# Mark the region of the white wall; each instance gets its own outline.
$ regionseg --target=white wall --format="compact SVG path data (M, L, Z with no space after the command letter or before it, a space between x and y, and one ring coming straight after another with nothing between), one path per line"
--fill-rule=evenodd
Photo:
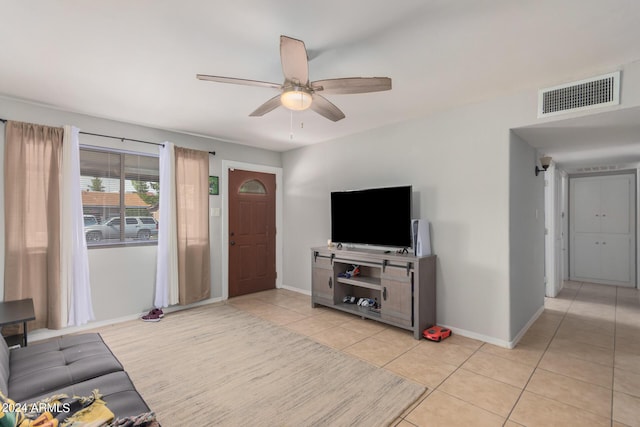
M510 296L510 341L516 342L529 326L542 311L544 304L545 287L544 278L544 240L545 236L544 183L547 177L544 172L536 176L534 170L538 162L539 154L512 131L510 145L509 210Z
M631 108L640 104L640 62L635 62L621 67L623 74L621 105L602 110L576 113L544 119L537 119L537 87L527 91L401 123L322 144L291 151L283 154L285 205L284 284L310 293L310 247L322 245L329 239L330 227L329 193L333 190L411 184L414 188L414 214L431 221L433 250L437 256L437 321L459 333L507 347L513 346L544 307L544 265L543 178L536 179L533 171L537 160L535 151L523 141L510 135L510 129L618 109Z
M83 131L154 142L172 141L177 145L207 151L215 151L217 156L210 156L210 174L220 176L222 160L231 160L277 167L282 166L280 153L204 138L66 112L16 100L0 97L0 118L53 126L74 125ZM97 322L135 315L148 310L153 305L157 251L155 246L138 246L140 247L93 248L89 250L89 257L93 303ZM210 217L212 277L212 298L222 298L222 281L221 254L222 248L221 229L222 217ZM122 148L138 152L157 154L158 150L156 146L128 141L124 142L80 134L80 143L108 147ZM4 208L0 208L0 271L2 275L0 282L0 301L4 293L4 277ZM4 128L0 125L0 205L4 200ZM221 196L210 196L211 207L221 207ZM226 183L221 182L221 193L226 189Z
M510 300L509 179L509 124L514 122L518 109L501 101L462 108L425 118L414 120L326 143L287 152L283 154L285 205L285 285L311 291L310 247L323 245L330 236L330 192L334 190L354 189L380 186L413 185L414 197L414 215L431 221L433 250L437 256L437 321L467 335L506 345L510 340ZM535 96L529 113L535 116ZM533 158L529 172L533 176Z

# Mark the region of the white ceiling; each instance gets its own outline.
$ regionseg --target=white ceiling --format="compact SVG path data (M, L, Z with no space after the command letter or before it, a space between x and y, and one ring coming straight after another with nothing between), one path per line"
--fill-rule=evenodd
M629 167L634 164L640 163L640 107L626 109L542 124L513 130L521 137L539 150L541 154L551 156L561 168L569 172L580 172L583 168L600 169L620 169Z
M540 88L601 74L640 59L640 0L405 0L393 2L388 0L233 0L109 0L0 0L1 26L0 94L91 115L205 136L280 151L327 140L519 90ZM258 119L247 115L277 93L274 89L223 84L196 80L199 73L282 83L278 42L281 34L304 40L310 56L310 80L358 76L390 76L394 82L391 92L326 96L346 113L346 119L334 123L310 111L293 114L281 107ZM580 149L580 139L595 133L566 126L558 129L527 129L521 136L552 152L555 138L571 139L575 151ZM624 131L626 143L638 141L638 126L631 121ZM609 131L618 132L614 118L602 126L604 144Z

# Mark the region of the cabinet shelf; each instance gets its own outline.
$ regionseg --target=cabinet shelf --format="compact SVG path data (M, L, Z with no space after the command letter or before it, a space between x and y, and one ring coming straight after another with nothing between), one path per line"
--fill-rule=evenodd
M364 262L360 260L349 258L344 258L336 257L333 262L340 263L351 265L355 264L360 266L364 266L376 268L380 268L382 266L382 262Z
M358 276L350 278L340 277L336 278L337 282L355 286L381 291L381 279L378 277L368 277Z
M339 303L332 307L343 311L355 314L361 316L373 319L380 319L381 316L379 311L375 311L367 307L362 307L355 304Z

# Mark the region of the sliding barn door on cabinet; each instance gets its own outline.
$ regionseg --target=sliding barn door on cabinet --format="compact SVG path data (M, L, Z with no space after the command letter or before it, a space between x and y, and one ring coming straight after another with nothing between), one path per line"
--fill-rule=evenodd
M635 175L630 174L619 175L597 176L570 178L570 278L574 280L635 287Z

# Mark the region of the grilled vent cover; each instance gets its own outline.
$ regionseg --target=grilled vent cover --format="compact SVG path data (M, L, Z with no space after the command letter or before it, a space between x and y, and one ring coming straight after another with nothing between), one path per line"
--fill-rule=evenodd
M590 172L600 172L613 171L619 169L620 169L620 167L616 165L612 165L608 166L597 166L585 167L577 168L576 171L577 172L585 173Z
M619 104L620 80L620 71L609 74L554 87L539 90L538 114L538 118L553 115L584 110Z

